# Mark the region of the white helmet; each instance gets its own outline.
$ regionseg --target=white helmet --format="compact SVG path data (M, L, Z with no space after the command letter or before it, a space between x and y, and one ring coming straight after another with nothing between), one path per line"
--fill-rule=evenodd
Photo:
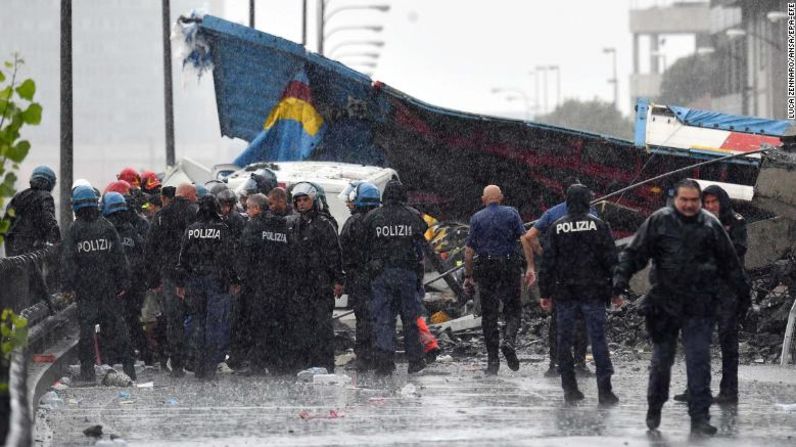
M74 181L72 185L71 189L73 192L75 188L79 186L87 186L93 188L89 181L83 178L79 178Z

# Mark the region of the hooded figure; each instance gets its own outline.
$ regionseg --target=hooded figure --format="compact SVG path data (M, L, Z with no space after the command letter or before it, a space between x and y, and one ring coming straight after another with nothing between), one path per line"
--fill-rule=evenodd
M585 319L596 367L599 403L607 405L617 404L618 399L612 392L611 378L613 371L604 330L606 315L605 307L611 298L611 274L618 261L617 251L608 224L588 213L592 194L585 185L575 184L567 188L567 214L553 223L545 234L546 241L539 276L540 293L544 300L552 298L556 309L557 329L558 361L565 401L574 402L584 398L577 385L572 350L576 316L579 312ZM617 305L621 304L619 299L614 299Z
M55 215L54 202L51 193L56 183L56 175L51 169L45 166L39 166L33 170L30 180L30 188L16 194L7 207L5 217L10 220L10 226L5 238L5 248L7 256L13 256L29 252L39 248L43 248L46 243L58 243L61 239L60 232Z
M747 237L746 222L743 216L734 211L729 195L724 189L717 185L711 185L703 190L702 194L703 206L710 211L708 208L709 196L713 196L717 199L719 207L718 218L728 233L741 263L743 266L746 250L747 252Z

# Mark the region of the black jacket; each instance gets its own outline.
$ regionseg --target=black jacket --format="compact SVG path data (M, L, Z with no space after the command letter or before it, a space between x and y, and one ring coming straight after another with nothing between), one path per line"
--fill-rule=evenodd
M226 286L239 283L234 267L234 242L230 231L226 224L219 219L203 219L188 226L183 235L177 263L175 282L178 287L184 287L188 277L210 275L223 282Z
M646 307L664 312L674 317L693 316L712 316L715 312L716 302L720 297L718 292L719 280L723 279L730 285L742 302L748 301L750 286L731 242L720 222L706 211L702 210L697 215L690 218L682 215L672 207L666 207L655 212L642 224L629 246L621 253L614 277L614 288L617 293L625 291L632 275L645 267L648 261L653 260L650 275L651 288L647 296Z
M234 240L237 241L239 240L247 223L247 219L236 210L234 208L228 215L223 218L224 223L228 226Z
M128 289L129 283L129 266L118 234L111 223L102 217L90 221L79 219L74 222L67 232L62 247L63 291L76 291L79 299L95 297L105 298L112 293L117 293Z
M243 286L248 290L256 294L265 291L278 293L282 296L289 296L289 289L291 285L292 259L288 233L288 227L286 218L268 213L261 214L247 222L240 239L240 249L238 255L238 273Z
M594 302L609 301L611 296L611 282L613 269L618 261L617 250L608 225L600 219L588 214L574 215L569 214L554 222L545 234L546 241L544 246L543 257L539 272L539 284L541 296L553 298L557 300L574 300Z
M745 257L748 247L747 226L744 217L734 211L730 197L724 189L716 185L711 185L703 190L703 195L707 194L716 196L719 202L721 212L719 218L720 221L729 235L742 266L744 265Z
M366 213L364 209L358 209L353 211L351 215L344 224L340 234L340 243L342 252L343 264L344 269L347 274L356 271L360 272L364 270L367 262L367 231L364 224L364 220Z
M144 290L146 286L143 276L145 272L144 265L144 240L129 221L127 216L122 212L117 212L107 217L107 219L114 227L119 235L120 241L130 268L131 278L130 289Z
M145 255L149 269L148 285L153 288L159 285L161 280L164 276L173 279L176 273L176 267L180 251L182 239L187 227L195 221L198 207L186 199L178 196L170 205L162 209L154 216L149 233L146 239Z
M60 242L61 238L60 232L55 215L54 202L51 193L44 189L30 188L16 194L6 208L6 215L10 220L11 224L5 238L6 244L6 253L9 257L29 252L43 247L45 243L55 243ZM13 218L8 214L13 209Z
M406 193L401 184L395 181L389 181L383 194L384 205L368 213L363 221L367 232L367 250L369 267L374 274L383 267L397 267L417 271L422 252L419 248L425 244L424 233L429 228L418 211L406 205Z
M288 216L290 243L293 248L293 256L294 274L300 289L310 293L330 291L334 283L344 284L345 278L343 271L340 247L337 233L333 224L327 217L313 210L306 213Z

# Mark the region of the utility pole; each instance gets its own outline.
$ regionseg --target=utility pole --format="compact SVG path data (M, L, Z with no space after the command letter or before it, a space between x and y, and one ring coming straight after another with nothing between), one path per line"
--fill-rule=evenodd
M560 67L557 65L549 65L548 69L556 72L556 96L555 109L560 105L561 95L561 80Z
M547 76L548 66L536 66L537 73L542 71L543 77L543 109L542 113L545 114L549 112L548 105L548 93Z
M307 0L302 0L302 46L306 47L307 41Z
M60 186L60 204L61 231L65 232L72 220L72 212L70 204L71 192L71 186L73 182L73 95L72 72L72 0L61 0L60 23L60 69L61 73L60 86Z
M604 48L603 51L604 54L612 54L613 75L612 79L607 80L609 83L613 83L614 93L614 105L617 110L619 110L619 97L618 90L617 67L616 52L616 48L612 47L608 48ZM657 36L655 41L657 44ZM657 66L657 59L656 64Z
M249 0L249 24L250 28L255 28L255 0Z
M325 17L325 0L317 0L318 7L317 8L317 18L318 22L317 29L317 49L319 55L324 55L324 47Z
M166 165L172 167L175 163L174 118L173 109L173 90L171 58L170 27L170 0L162 0L163 63L164 69L164 95L165 117L166 157Z

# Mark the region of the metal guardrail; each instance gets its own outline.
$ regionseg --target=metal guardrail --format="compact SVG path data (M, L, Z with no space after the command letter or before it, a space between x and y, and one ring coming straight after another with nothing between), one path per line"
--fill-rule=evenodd
M796 330L796 302L795 300L790 310L781 352L780 363L781 366L786 366L791 363L796 363L796 337L793 335Z

